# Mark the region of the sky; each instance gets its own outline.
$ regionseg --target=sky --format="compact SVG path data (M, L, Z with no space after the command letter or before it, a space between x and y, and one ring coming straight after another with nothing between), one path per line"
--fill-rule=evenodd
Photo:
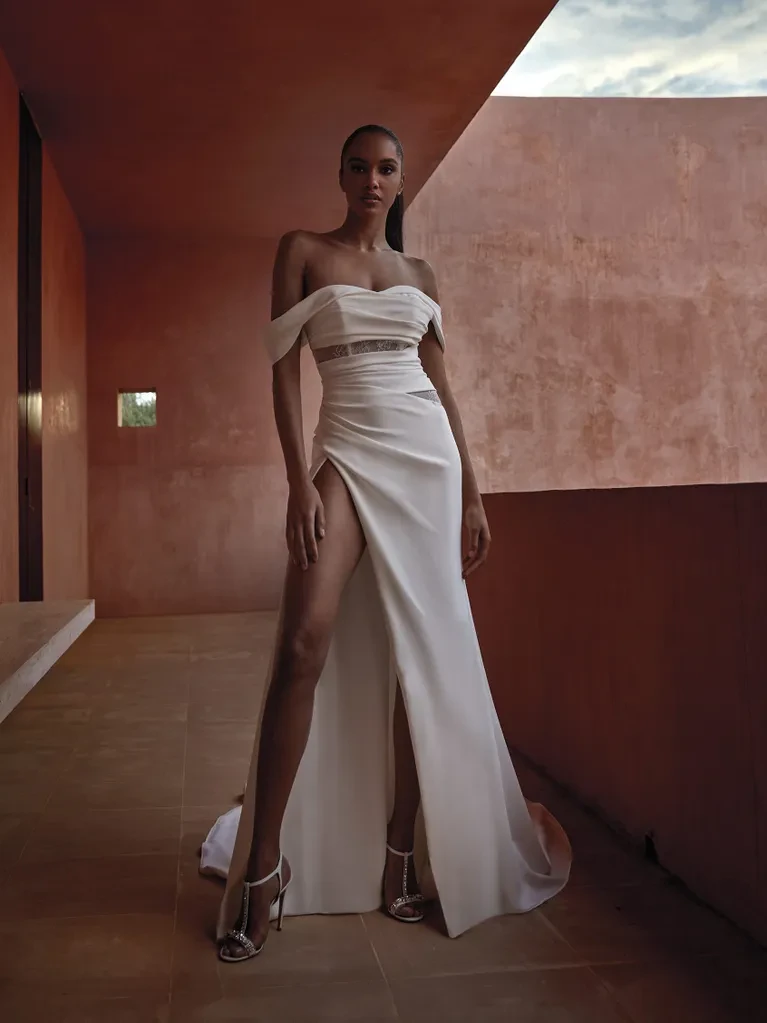
M691 97L767 95L767 0L561 0L499 85L494 95L531 96L686 96Z

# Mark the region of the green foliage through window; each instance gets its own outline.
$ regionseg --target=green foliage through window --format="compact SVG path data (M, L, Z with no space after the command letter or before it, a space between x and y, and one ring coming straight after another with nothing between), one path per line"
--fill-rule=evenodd
M124 427L147 427L156 426L156 391L146 392L123 392L119 393L118 418L118 425Z

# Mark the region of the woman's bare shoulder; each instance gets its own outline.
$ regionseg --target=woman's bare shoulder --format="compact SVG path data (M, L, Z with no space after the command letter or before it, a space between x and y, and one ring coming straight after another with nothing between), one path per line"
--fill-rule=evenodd
M438 287L435 273L431 265L427 260L411 255L406 255L405 258L407 262L410 272L417 282L417 286L426 294L436 302L439 302Z
M310 231L299 229L286 232L280 239L278 248L278 252L285 254L294 253L298 251L307 252L317 245L322 236Z

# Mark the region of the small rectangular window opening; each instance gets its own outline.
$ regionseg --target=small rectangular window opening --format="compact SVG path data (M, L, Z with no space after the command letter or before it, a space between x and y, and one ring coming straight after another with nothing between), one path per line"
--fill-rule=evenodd
M153 427L157 425L156 412L156 391L132 392L120 391L118 395L118 427Z

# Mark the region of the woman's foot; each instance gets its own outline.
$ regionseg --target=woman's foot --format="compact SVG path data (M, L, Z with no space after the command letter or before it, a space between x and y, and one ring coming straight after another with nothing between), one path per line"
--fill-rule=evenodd
M267 939L271 925L270 919L272 907L287 887L291 878L291 870L288 860L282 856L280 869L264 868L257 862L250 864L246 873L245 881L250 884L248 891L246 921L243 929L242 915L237 921L234 931L220 942L220 956L228 961L237 961L252 958L261 951ZM239 931L244 934L253 947L248 946L233 936ZM261 884L254 883L263 878L269 878Z
M423 919L425 900L420 891L416 875L414 860L410 844L402 849L390 841L387 848L383 887L384 897L384 908L389 915L404 922L418 922Z

